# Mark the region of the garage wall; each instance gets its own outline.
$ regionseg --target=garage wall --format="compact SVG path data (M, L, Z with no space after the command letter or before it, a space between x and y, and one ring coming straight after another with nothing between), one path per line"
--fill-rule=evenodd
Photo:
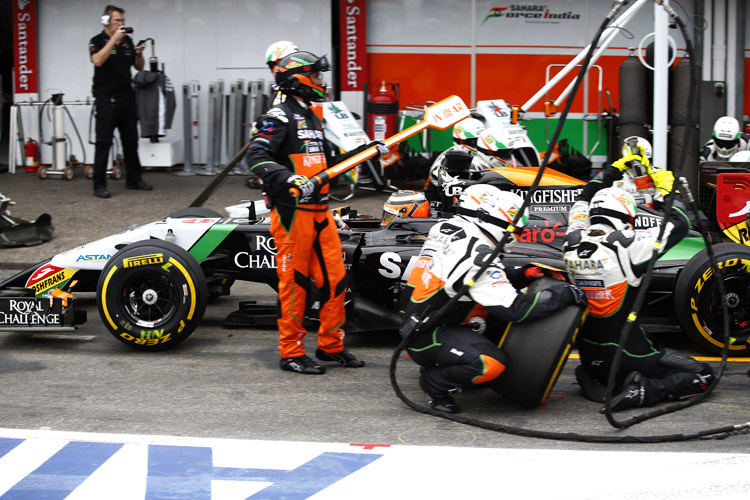
M300 47L317 54L329 53L331 45L331 13L329 0L307 0L303 1L275 0L271 2L258 0L113 0L115 5L126 10L126 24L134 28L134 42L151 37L156 41L155 54L174 86L179 100L172 128L165 140L182 140L182 85L196 79L201 85L202 141L206 138L205 128L208 105L208 83L223 78L226 89L230 81L241 78L245 81L263 79L268 83L270 75L264 63L264 54L268 45L278 40L290 39ZM100 18L107 2L84 0L39 0L39 99L44 100L54 93L63 92L65 101L90 100L93 68L88 55L88 40L101 31ZM87 143L89 107L70 106L69 110L74 114L77 126ZM72 138L74 152L80 148L73 132L66 124L66 130ZM49 135L49 122L43 121L44 133ZM203 142L201 163L205 161L206 148ZM151 56L150 42L144 55ZM89 153L89 161L93 161L93 147Z

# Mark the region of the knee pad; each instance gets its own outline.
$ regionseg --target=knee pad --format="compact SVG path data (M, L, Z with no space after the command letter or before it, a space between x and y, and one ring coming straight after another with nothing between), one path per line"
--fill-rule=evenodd
M482 365L482 374L476 377L471 381L475 384L479 384L493 380L502 374L505 370L505 364L497 359L481 353L478 358Z

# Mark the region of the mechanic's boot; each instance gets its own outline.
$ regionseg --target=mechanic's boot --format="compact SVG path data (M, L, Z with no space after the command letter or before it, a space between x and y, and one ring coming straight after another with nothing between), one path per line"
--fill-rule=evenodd
M281 370L291 371L303 374L325 374L326 369L314 362L311 358L306 355L302 355L294 358L281 358L280 363Z
M422 376L420 376L419 381L420 388L424 391L427 397L428 403L432 409L438 411L446 413L456 414L460 412L460 410L453 397L449 394L440 395L430 394L427 390Z
M626 376L623 385L623 391L613 397L611 403L611 408L613 412L643 406L646 394L646 388L643 383L642 376L639 372L632 372ZM599 412L603 413L605 410L604 408Z
M346 350L345 349L338 353L327 353L318 348L315 353L318 360L325 361L335 362L346 367L361 367L365 366L365 362L361 360L351 353Z

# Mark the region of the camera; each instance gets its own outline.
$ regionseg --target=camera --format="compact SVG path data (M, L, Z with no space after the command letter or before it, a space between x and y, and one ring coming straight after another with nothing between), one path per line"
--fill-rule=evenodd
M132 34L134 30L133 29L132 27L122 27L121 29L127 34Z

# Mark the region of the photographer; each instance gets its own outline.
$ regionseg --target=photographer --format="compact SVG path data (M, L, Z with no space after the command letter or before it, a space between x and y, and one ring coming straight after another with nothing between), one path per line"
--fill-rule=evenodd
M106 186L106 170L115 128L119 129L125 165L126 188L147 191L153 188L142 180L142 173L138 153L137 111L135 93L131 84L131 65L141 72L145 62L142 53L145 47L145 41L136 46L127 34L133 30L125 27L124 9L108 4L101 19L104 30L89 41L89 54L94 65L93 94L95 99L96 129L95 157L93 179L94 195L100 198L111 198Z

